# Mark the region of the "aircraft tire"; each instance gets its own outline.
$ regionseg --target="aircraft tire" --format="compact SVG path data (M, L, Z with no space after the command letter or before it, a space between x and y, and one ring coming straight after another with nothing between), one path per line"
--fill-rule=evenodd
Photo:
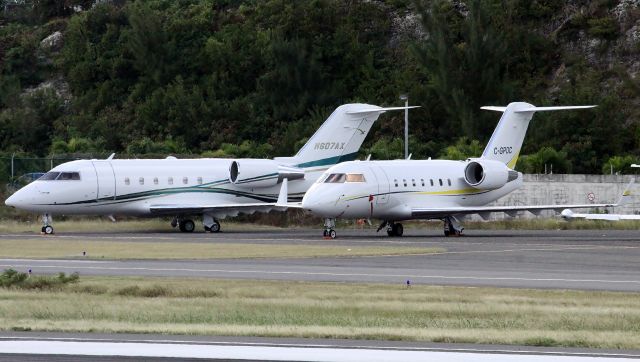
M214 222L209 228L209 231L212 233L216 233L220 232L220 223L215 221Z
M54 230L52 226L48 225L43 227L43 232L48 235L53 234L54 232Z
M185 232L193 232L195 228L195 224L192 220L186 219L187 220L182 220L179 225L180 229L180 231Z
M394 235L399 237L403 236L403 225L399 223L395 224L394 225Z
M328 233L329 237L332 239L336 239L337 235L336 231L334 230L330 230Z

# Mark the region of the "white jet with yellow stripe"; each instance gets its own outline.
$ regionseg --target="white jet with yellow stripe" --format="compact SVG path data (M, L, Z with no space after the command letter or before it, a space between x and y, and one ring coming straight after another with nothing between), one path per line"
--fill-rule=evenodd
M302 200L302 208L325 218L325 236L336 237L335 218L375 218L384 220L378 230L387 227L388 236L402 236L404 227L397 221L413 219L443 219L445 235L458 235L463 231L458 218L468 214L479 214L485 219L493 212L503 212L511 214L524 210L537 213L543 210L559 210L567 208L586 208L615 206L616 204L554 205L503 206L486 206L522 186L522 174L514 170L530 120L535 112L592 108L596 106L536 107L528 103L516 102L504 107L484 107L482 109L503 112L502 116L481 157L468 159L464 161L432 160L356 161L342 163L329 168L307 192Z

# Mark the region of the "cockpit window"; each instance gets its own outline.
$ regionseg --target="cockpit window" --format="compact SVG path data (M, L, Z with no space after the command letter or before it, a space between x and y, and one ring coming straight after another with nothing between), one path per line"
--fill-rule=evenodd
M328 183L344 183L346 178L346 175L342 173L338 173L336 174L332 174L323 182Z
M80 180L80 177L79 172L61 172L57 179L58 180Z
M59 172L48 172L39 178L39 180L54 180L59 176Z
M366 182L363 174L346 174L346 182Z
M42 176L39 180L45 180L43 181L52 180L80 180L80 177L79 172L48 172Z

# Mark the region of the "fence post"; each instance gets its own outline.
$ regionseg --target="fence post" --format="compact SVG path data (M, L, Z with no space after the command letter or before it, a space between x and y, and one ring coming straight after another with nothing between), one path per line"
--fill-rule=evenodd
M15 153L16 152L12 153L11 162L11 182L13 182L14 178L14 163Z
M53 167L53 159L54 155L52 154L50 161L50 171Z

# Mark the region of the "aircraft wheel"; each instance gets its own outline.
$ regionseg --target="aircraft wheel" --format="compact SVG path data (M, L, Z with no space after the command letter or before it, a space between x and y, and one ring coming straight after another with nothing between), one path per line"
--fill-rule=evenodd
M221 232L220 231L220 223L216 221L214 221L214 223L209 227L209 231L213 233Z
M54 230L52 226L48 225L42 228L42 230L45 234L49 235L54 233Z
M331 239L336 239L337 235L336 231L334 230L330 230L328 234Z
M387 234L389 237L393 237L394 235L393 229L392 228L388 228L387 230Z
M395 224L394 225L394 232L395 236L401 237L403 234L403 225L399 223Z
M180 231L185 232L193 232L195 228L195 224L192 220L186 219L179 222Z
M329 230L325 229L323 232L323 237L328 237L329 235Z

